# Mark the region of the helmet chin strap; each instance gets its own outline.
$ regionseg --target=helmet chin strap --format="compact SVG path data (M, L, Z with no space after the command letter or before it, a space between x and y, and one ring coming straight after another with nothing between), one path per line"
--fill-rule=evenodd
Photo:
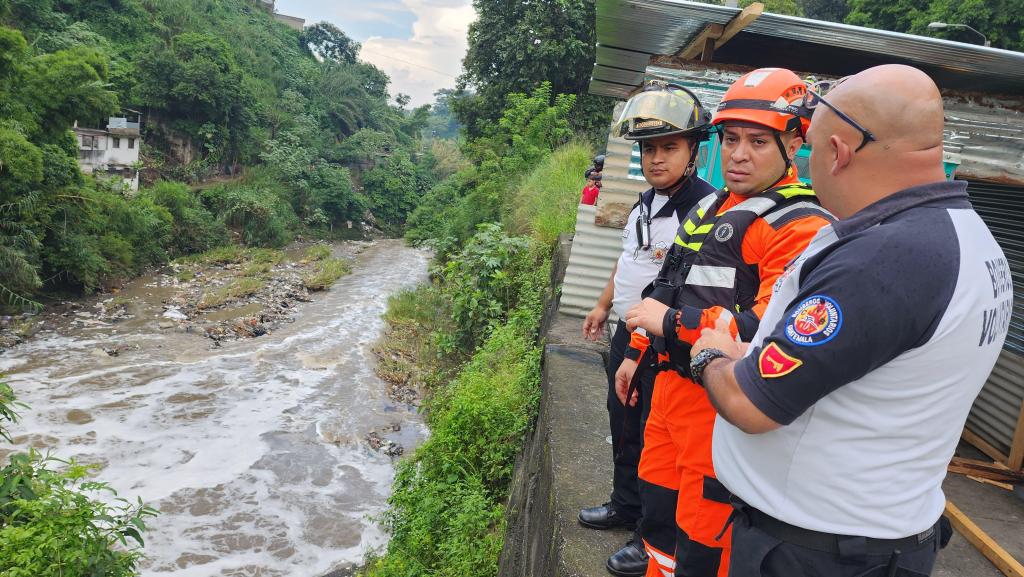
M781 138L782 133L778 131L774 131L774 135L775 141L783 158L785 163L785 167L782 175L770 186L766 190L776 187L783 180L790 176L792 168L792 161Z

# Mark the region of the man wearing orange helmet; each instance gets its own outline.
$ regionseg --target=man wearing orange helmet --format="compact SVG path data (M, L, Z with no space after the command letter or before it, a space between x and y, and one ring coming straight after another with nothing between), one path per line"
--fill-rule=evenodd
M812 190L800 183L793 160L809 124L792 105L802 100L807 87L792 71L770 68L752 71L735 82L724 95L712 122L719 130L726 187L702 199L684 220L651 294L625 314L628 328L635 330L630 352L615 376L619 400L632 404L627 387L645 348L648 336L660 362L639 468L643 521L641 530L650 559L648 577L690 576L710 577L727 575L730 536L725 524L732 510L728 491L717 481L711 457L711 437L716 414L703 389L690 378L690 348L704 328L714 327L719 319L727 320L731 333L747 339L755 333L771 295L771 289L788 263L800 254L820 228L834 220L818 203Z

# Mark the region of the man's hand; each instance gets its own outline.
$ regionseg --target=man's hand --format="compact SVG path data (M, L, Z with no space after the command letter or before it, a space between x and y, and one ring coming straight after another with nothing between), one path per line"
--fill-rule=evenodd
M638 365L637 361L629 359L624 359L615 374L615 388L618 399L623 405L627 404L626 396L630 384L637 369ZM628 401L629 406L636 406L638 398L638 391L634 389L632 397Z
M610 311L599 304L594 307L587 315L583 324L583 337L592 341L598 341L604 328L606 322Z
M625 318L628 329L632 331L639 327L644 328L649 335L663 337L663 322L665 314L670 307L652 298L645 298L638 304L633 307L626 313Z
M738 337L733 337L730 330L733 318L732 314L724 310L716 320L714 329L706 328L702 330L701 337L691 346L691 358L695 357L701 351L708 348L719 349L732 359L739 359L743 357L749 347L749 343L742 343Z

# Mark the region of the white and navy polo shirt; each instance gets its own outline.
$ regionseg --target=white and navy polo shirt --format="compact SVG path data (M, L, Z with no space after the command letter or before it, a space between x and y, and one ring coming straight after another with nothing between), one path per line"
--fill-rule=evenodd
M642 194L629 215L622 236L622 252L619 257L614 281L613 310L621 320L627 311L642 300L641 293L658 275L679 228L679 223L697 202L714 191L714 187L695 175L691 175L676 193L671 196L656 193L652 188ZM638 220L650 214L650 242L643 238L646 249L641 245L637 227ZM641 235L647 236L647 226L641 221Z
M744 393L763 413L784 426L766 434L748 435L719 417L714 428L713 455L717 477L739 498L770 516L799 527L828 533L892 539L921 533L933 525L945 507L941 485L970 408L997 359L1007 333L1012 309L1013 290L1008 260L969 202L965 182L941 182L906 189L863 209L855 215L822 229L804 252L781 277L746 357L736 364L735 374Z

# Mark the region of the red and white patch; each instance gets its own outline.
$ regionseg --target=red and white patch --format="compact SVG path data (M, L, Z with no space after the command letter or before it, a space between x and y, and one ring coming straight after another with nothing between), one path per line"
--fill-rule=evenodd
M772 342L761 351L759 358L759 367L760 373L763 378L777 378L788 374L792 372L802 365L802 361L785 353L776 343Z

